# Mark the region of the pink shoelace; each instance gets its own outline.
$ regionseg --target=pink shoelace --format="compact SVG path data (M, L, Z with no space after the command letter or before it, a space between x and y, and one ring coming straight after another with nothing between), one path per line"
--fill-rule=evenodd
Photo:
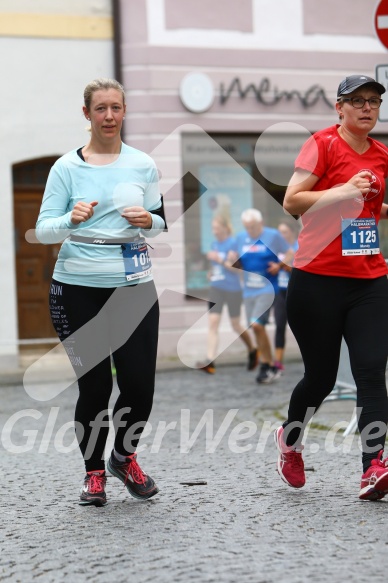
M103 475L99 475L94 473L90 473L89 475L88 473L89 478L88 483L89 481L89 489L91 493L95 493L102 492L104 491L105 481L105 476Z
M293 468L294 467L299 468L304 467L304 465L302 457L300 452L296 451L291 451L287 452L284 452L282 455L286 457L287 462L291 464Z
M373 465L377 465L381 467L388 467L388 457L382 459L383 454L383 450L380 450L377 457L372 463Z
M130 461L128 463L127 473L125 483L126 483L130 474L136 484L146 484L146 474L144 474L136 460L136 454L132 454L132 456L129 456Z

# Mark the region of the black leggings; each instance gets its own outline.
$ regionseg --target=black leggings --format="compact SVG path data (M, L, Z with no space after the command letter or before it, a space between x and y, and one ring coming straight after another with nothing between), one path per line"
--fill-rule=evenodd
M357 387L357 406L360 413L358 422L362 443L364 469L369 467L371 459L376 458L378 451L384 448L386 428L388 417L388 402L385 375L388 350L388 281L386 276L373 279L361 279L324 276L293 269L288 287L287 302L288 321L300 348L305 368L304 377L294 389L290 401L287 424L295 422L306 424L335 386L339 362L342 337L348 345L352 373ZM293 445L301 439L302 431L298 428L290 429L286 439L287 445ZM370 424L380 423L380 432L378 427L367 435L362 432Z
M120 393L113 410L113 423L115 431L114 447L119 454L128 455L134 452L143 429L151 412L154 391L159 319L159 307L154 282L116 288L95 288L66 284L53 280L50 292L50 311L53 324L71 362L78 380L79 396L75 411L75 421L76 433L87 471L104 469L104 449L109 430L108 405L113 385L110 353L112 355L117 373L117 382Z
M276 328L275 329L275 348L284 349L285 343L287 321L286 298L287 292L287 288L280 288L278 292L275 296L274 305L274 315Z

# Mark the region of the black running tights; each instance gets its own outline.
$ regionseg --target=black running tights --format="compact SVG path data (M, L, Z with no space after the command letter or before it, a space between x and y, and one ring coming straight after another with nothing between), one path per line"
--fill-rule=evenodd
M53 280L50 292L50 311L53 324L73 366L78 381L79 395L75 411L75 425L78 442L88 471L104 469L104 450L109 430L108 406L113 386L111 363L111 352L115 364L119 394L112 413L115 436L114 446L117 452L123 455L134 454L139 439L151 412L154 390L159 318L159 307L154 282L115 288L96 288L66 284Z
M346 341L349 351L351 368L357 389L358 425L361 435L363 468L369 467L371 459L376 458L378 451L384 448L388 410L388 405L385 375L388 350L388 281L386 276L373 279L361 279L324 276L293 269L288 287L287 300L288 321L300 348L305 368L304 376L294 389L290 400L287 424L298 422L304 427L332 390L336 382L342 337ZM286 439L287 445L293 445L301 440L302 429L290 427Z
M275 295L274 304L275 332L275 348L281 349L285 349L286 330L287 322L286 299L287 288L280 288L277 294Z

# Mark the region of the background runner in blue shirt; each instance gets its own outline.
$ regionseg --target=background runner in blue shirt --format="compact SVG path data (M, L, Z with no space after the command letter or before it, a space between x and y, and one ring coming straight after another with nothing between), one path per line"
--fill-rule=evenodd
M274 306L275 330L275 360L274 364L279 371L284 371L284 366L283 362L286 342L287 315L286 306L286 297L288 284L292 267L285 264L278 272L278 291L275 297ZM279 223L278 230L295 253L298 247L298 230L296 221L293 223L287 221ZM279 259L282 259L281 254Z
M260 358L261 364L259 373L256 379L258 383L270 383L279 376L279 371L274 367L271 346L265 327L268 322L269 312L274 300L275 295L278 289L277 276L280 267L279 254L284 254L286 263L290 255L289 246L277 230L264 226L261 212L256 209L247 209L242 213L241 218L245 230L236 236L236 250L230 254L229 260L236 260L243 270L243 295L248 324L254 332L260 352Z
M248 350L248 361L247 366L248 370L253 370L258 364L258 352L253 343L249 332L241 325L240 316L242 300L241 273L237 270L225 267L225 262L230 251L235 248L235 239L231 236L232 228L229 222L225 217L218 215L212 220L212 230L215 238L207 255L211 267L210 276L209 303L209 326L207 342L207 361L197 363L198 368L210 374L214 374L216 369L215 364L219 338L219 328L223 306L227 305L232 328L245 344Z

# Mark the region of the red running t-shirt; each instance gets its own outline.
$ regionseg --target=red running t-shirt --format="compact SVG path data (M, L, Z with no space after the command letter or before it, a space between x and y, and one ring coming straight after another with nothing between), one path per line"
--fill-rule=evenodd
M329 128L317 132L304 144L295 162L295 168L309 171L320 177L313 190L322 191L343 184L356 174L363 170L368 170L373 176L370 193L364 197L360 196L354 199L333 204L316 211L310 211L302 215L303 227L299 236L299 248L295 255L294 266L299 269L323 275L359 278L374 278L387 274L387 266L381 253L366 255L342 255L342 219L359 218L374 218L378 224L385 191L385 179L388 173L388 148L383 144L369 137L370 148L363 154L356 153L338 133L338 124Z

